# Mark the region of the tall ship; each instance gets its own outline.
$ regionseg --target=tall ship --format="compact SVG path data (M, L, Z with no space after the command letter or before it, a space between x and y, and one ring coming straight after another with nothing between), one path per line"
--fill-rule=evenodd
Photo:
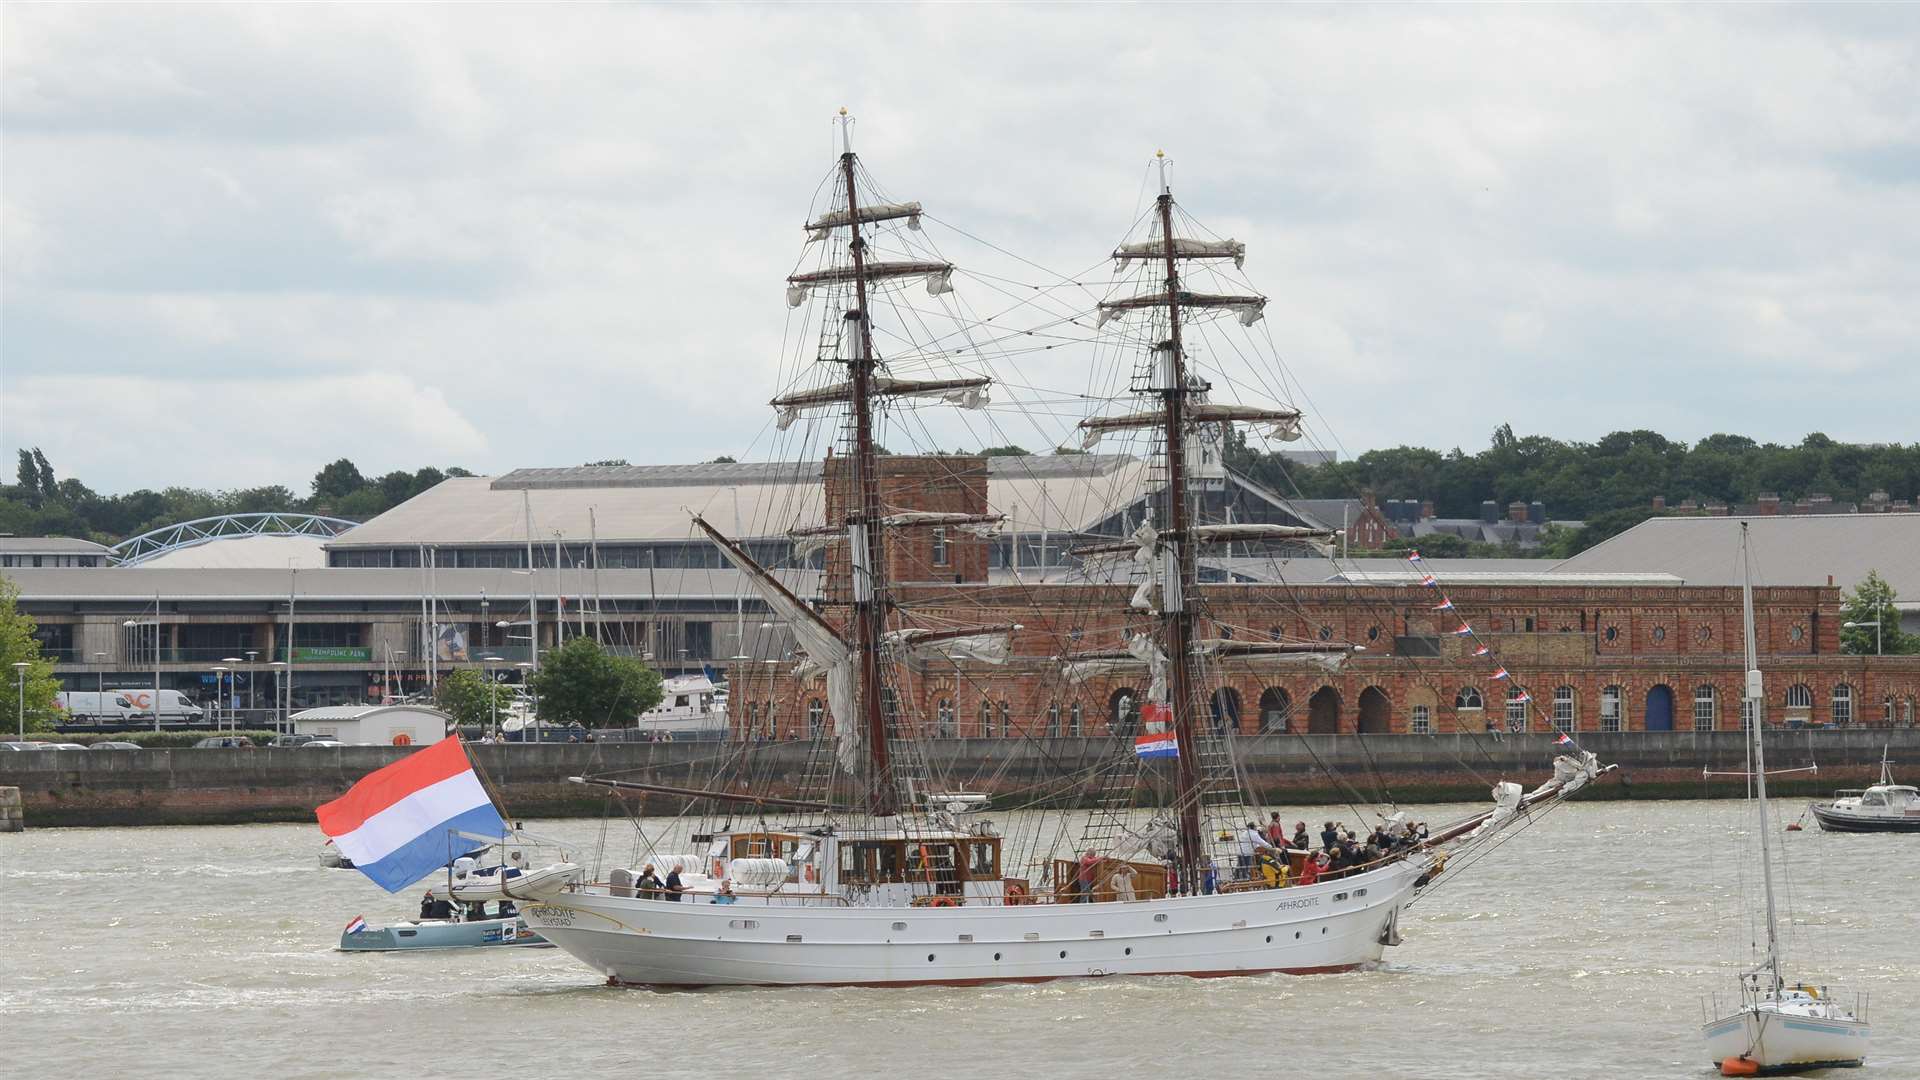
M1248 633L1212 607L1208 554L1326 543L1328 534L1297 524L1237 520L1205 483L1229 437L1291 438L1301 414L1281 401L1244 401L1246 381L1216 388L1195 356L1228 356L1227 334L1270 349L1255 328L1268 301L1240 278L1246 245L1207 234L1175 202L1160 155L1151 170L1158 191L1130 234L1099 261L1113 268L1039 297L987 282L995 313L981 316L955 294L956 267L932 245L922 204L886 194L856 156L843 109L839 152L807 221L804 254L784 282L790 308L788 382L771 402L793 458L821 471L819 506L793 508L795 551L819 551L823 601L805 598L794 573L697 514L691 521L794 635L797 665L781 677L819 690L806 724L815 741L802 777L769 777L743 744L704 781L576 777L620 793L662 792L694 800L704 816L642 839L625 863L522 899L527 925L619 986L964 984L1130 975L1213 976L1347 971L1379 960L1398 939L1402 910L1465 853L1489 845L1529 810L1556 804L1604 771L1591 755L1570 747L1534 789L1502 781L1486 810L1430 827L1384 812L1332 861L1312 845L1253 834L1254 804L1215 705L1224 670L1242 664L1336 668L1364 646L1331 637ZM916 558L941 568L946 545L999 529L1004 512L986 504L963 468L900 453L937 440L934 408L983 409L1006 374L981 358L990 342L1037 337L1091 353L1084 382L1115 384L1071 398L1079 448L1129 441L1147 478L1145 506L1117 508L1109 541L1076 547L1075 628L1029 613L1047 586L1011 587L977 597L906 569ZM979 692L984 724L1011 722L986 704L1019 666L1071 687L1123 675L1141 689L1107 761L1062 763L1001 826L940 762L932 741L953 723L949 699L929 703L929 682ZM976 491L974 503L929 503L925 493L950 486ZM1020 310L1045 316L1020 330L999 316ZM1091 809L1048 810L1072 794ZM1029 407L1058 415L1065 397Z

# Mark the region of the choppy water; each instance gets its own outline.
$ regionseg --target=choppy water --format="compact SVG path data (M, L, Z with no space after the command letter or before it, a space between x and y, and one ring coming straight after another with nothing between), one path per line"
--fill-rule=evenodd
M1153 978L956 989L737 990L663 993L613 990L558 950L355 956L332 951L341 926L359 912L375 923L410 915L418 894L388 897L354 872L318 869L316 830L295 826L32 831L0 838L0 1061L9 1077L413 1077L438 1074L655 1077L920 1075L1094 1077L1240 1075L1337 1078L1543 1078L1712 1076L1696 1037L1701 993L1722 986L1746 942L1729 839L1747 812L1737 803L1591 803L1562 808L1416 905L1402 922L1406 940L1379 970L1331 976L1199 980ZM1797 932L1792 973L1870 990L1875 1037L1866 1078L1920 1078L1920 837L1827 835L1813 830L1788 836ZM536 830L589 842L598 823L533 823Z

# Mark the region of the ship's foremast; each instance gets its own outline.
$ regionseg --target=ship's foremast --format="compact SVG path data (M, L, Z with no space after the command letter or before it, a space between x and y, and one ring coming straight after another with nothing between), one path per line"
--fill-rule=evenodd
M872 385L875 368L867 303L865 242L862 236L855 173L856 158L850 146L849 118L842 109L841 173L845 191L855 307L844 316L852 325L853 355L848 358L850 403L854 424L852 476L856 487L848 527L853 605L849 643L858 659L858 723L864 728L868 752L867 809L875 818L897 814L899 797L891 778L891 759L885 711L882 706L879 646L885 634L883 534L875 462L872 409Z

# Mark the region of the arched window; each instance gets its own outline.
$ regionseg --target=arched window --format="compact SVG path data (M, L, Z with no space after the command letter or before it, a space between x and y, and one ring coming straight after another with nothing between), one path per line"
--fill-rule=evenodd
M994 733L993 718L994 717L992 703L986 699L982 699L979 705L978 715L979 721L979 737L992 737Z
M775 713L775 703L771 701L763 702L763 713L767 737L771 740L779 737L779 730Z
M1008 701L1002 700L998 705L999 732L1003 735L1013 735L1010 719L1010 710Z
M1483 706L1483 700L1480 692L1475 687L1464 687L1456 694L1455 705L1456 710L1481 710Z
M1263 691L1259 702L1261 731L1269 733L1283 733L1288 729L1292 708L1290 696L1284 688L1270 687Z
M936 737L943 738L953 738L956 734L955 712L949 699L943 698L938 701L936 712Z
M1121 688L1110 694L1107 717L1109 731L1124 738L1138 733L1140 716L1140 699L1138 693L1130 688Z
M1849 725L1853 719L1853 691L1849 684L1839 683L1833 688L1831 700L1832 710L1832 723L1837 726Z
M1706 683L1697 687L1694 695L1693 714L1693 726L1695 731L1710 731L1715 729L1717 716L1717 699L1715 687Z
M1070 730L1069 734L1076 737L1082 735L1084 730L1084 707L1082 703L1076 702L1071 706L1070 717Z
M1430 707L1422 703L1411 707L1410 714L1409 729L1410 733L1423 735L1432 734Z
M1622 688L1617 685L1609 685L1602 689L1600 700L1600 730L1610 732L1617 732L1623 730L1622 704L1624 697Z
M1220 735L1237 734L1239 729L1240 709L1241 702L1238 692L1230 687L1221 687L1212 694L1210 709L1214 733Z
M1553 723L1556 730L1563 732L1571 732L1575 730L1575 692L1573 686L1563 685L1555 688L1553 700Z
M1891 727L1895 721L1895 698L1891 695L1886 695L1883 700L1883 725Z
M1056 737L1060 735L1061 708L1058 702L1054 701L1049 704L1047 714L1047 736Z
M824 723L825 709L820 699L810 699L807 710L809 734L813 737L817 737L822 734Z
M1510 687L1507 692L1506 713L1507 729L1512 732L1526 731L1528 722L1528 699L1518 687Z
M1806 684L1797 683L1788 687L1785 696L1784 703L1787 709L1796 709L1811 710L1813 703L1813 696L1811 690Z

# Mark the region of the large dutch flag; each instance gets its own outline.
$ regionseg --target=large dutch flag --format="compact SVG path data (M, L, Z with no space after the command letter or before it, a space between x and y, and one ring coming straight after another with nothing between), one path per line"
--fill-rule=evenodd
M389 892L397 892L461 856L488 846L473 836L502 837L508 829L476 775L458 737L443 740L364 777L343 796L316 809L319 826L356 868Z
M1176 736L1171 732L1142 734L1136 738L1136 755L1141 758L1175 758L1179 756Z

